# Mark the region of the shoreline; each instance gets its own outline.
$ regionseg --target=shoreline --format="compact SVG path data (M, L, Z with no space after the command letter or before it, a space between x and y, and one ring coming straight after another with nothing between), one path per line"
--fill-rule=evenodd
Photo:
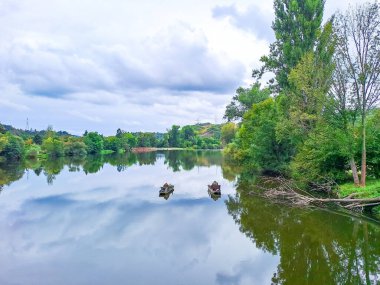
M193 149L185 148L167 147L162 148L150 147L135 147L137 148L132 148L131 152L134 153L144 153L158 151L166 151L181 150L200 151L221 151L224 149Z

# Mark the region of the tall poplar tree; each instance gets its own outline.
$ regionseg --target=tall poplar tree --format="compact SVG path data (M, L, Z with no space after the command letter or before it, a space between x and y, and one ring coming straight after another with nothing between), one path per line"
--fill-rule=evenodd
M270 56L263 56L261 59L265 66L264 68L269 71L274 72L279 90L280 91L289 87L288 76L292 68L296 66L304 55L315 48L316 43L321 26L323 15L325 0L274 0L275 20L272 25L272 27L275 33L276 41L270 45Z

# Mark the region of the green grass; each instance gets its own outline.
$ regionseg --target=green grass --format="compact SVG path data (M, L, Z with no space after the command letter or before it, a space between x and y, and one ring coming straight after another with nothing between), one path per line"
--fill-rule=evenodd
M366 187L358 187L356 186L352 183L347 183L339 186L338 193L340 197L345 197L353 193L358 193L357 197L362 198L373 198L380 197L380 180L371 180L366 182Z
M114 151L112 150L102 150L100 153L100 154L105 155L114 153Z
M366 187L358 187L351 183L344 184L339 186L338 193L339 196L343 198L353 193L358 193L358 195L354 197L357 198L375 198L380 197L380 180L371 180L366 182ZM380 206L378 206L373 209L374 210L374 214L380 219Z

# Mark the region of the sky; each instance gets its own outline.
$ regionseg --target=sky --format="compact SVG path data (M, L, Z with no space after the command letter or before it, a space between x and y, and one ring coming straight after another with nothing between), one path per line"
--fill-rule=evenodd
M252 83L251 70L260 66L259 58L269 51L268 46L274 39L271 23L274 17L273 1L251 0L163 0L159 1L145 0L133 1L129 0L0 0L0 122L24 129L28 124L29 128L40 130L51 126L56 130L64 130L80 136L85 130L97 131L106 135L115 134L118 128L127 131L148 131L163 132L174 124L183 125L201 122L222 123L224 110L239 86L247 87ZM326 0L325 20L338 9L345 11L350 4L362 3L366 0Z

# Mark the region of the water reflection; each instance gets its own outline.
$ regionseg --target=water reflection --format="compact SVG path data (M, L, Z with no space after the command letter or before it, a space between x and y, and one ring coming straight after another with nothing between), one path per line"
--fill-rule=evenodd
M247 195L248 188L252 190L252 181L240 181L236 195L230 196L226 203L228 211L242 232L254 243L256 247L272 254L281 256L280 262L271 279L272 284L380 284L380 229L378 225L365 221L324 210L316 209L305 209L274 204L264 199Z
M163 152L155 155L147 154L124 157L105 157L74 161L61 160L48 164L33 161L33 167L29 168L29 178L22 165L16 165L13 180L18 180L6 186L0 198L0 231L2 235L0 246L0 284L187 284L224 284L231 275L238 274L252 283L259 284L257 280L264 279L277 262L273 258L250 246L250 242L236 228L233 221L227 214L223 201L215 202L207 196L207 183L214 178L222 184L224 193L234 193L233 184L222 178L220 154L210 153L210 161L205 153L192 152L195 158L191 164L187 163L189 155L178 153L169 157ZM175 193L166 201L158 196L158 190L166 180L175 186ZM266 264L269 269L261 270L262 257L267 260ZM54 178L51 185L46 184L46 174ZM256 271L244 264L253 265ZM9 179L12 171L8 169ZM170 165L178 165L175 169Z
M245 194L258 180L237 179L237 169L225 163L220 152L175 151L111 156L101 156L75 160L63 159L46 162L36 160L0 167L0 183L3 187L0 199L0 231L2 235L0 246L0 284L192 284L240 285L253 284L379 284L380 260L380 231L378 225L351 217L316 209L308 210L275 204L257 197L250 197ZM214 179L221 185L222 193L219 197L209 197L208 186ZM175 186L174 194L160 198L158 191L165 181Z
M217 151L160 151L156 152L138 153L140 154L131 153L119 155L93 156L74 158L65 157L52 160L28 160L21 162L16 162L11 164L5 163L0 163L0 190L5 185L9 185L13 182L22 178L27 171L32 171L38 176L42 173L45 175L47 183L52 186L57 176L67 167L69 172L83 172L86 174L93 174L101 171L104 166L108 164L115 167L119 173L125 171L130 167L134 165L144 166L145 165L154 165L158 159L164 159L164 164L174 172L189 171L197 167L208 166L222 166L223 176L229 181L235 181L238 172L233 170L224 162L221 152Z

